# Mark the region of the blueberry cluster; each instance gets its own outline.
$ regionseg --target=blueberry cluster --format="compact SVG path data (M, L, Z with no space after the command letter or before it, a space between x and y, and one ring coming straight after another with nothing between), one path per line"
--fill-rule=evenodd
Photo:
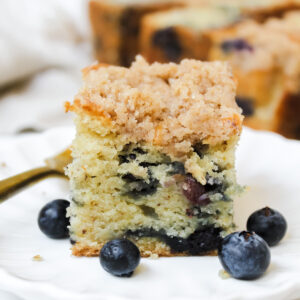
M185 178L182 188L182 191L185 197L194 205L204 206L209 204L211 202L209 197L207 193L206 186L199 183L196 179L191 176L193 175L187 175Z
M191 203L194 207L199 206L204 206L208 205L211 201L210 197L217 193L222 195L222 200L225 201L231 200L225 195L225 191L228 186L226 182L221 180L217 177L213 177L206 173L206 184L204 185L200 184L191 174L186 174L182 188L182 191L184 195ZM193 147L195 153L202 159L209 149L208 145L200 143L196 143ZM221 172L221 168L216 165L216 173ZM190 213L193 210L189 210Z
M148 177L148 181L144 180L144 178L136 176L130 173L120 176L125 181L124 188L125 190L124 194L134 199L145 196L150 195L155 193L159 184L159 181L153 177L152 173L149 167L158 165L158 163L148 162L143 161L138 164L147 169ZM119 163L121 164L125 163L129 163L136 160L138 154L146 154L146 151L139 147L135 148L130 151L131 144L126 144L123 150L123 154L119 154Z
M148 168L148 173L149 181L147 182L142 178L141 177L137 177L130 173L128 173L122 176L122 178L126 183L126 191L124 194L133 198L134 199L136 199L140 197L150 195L155 193L159 184L159 182L155 177L154 179L151 172Z
M207 184L203 185L198 182L190 173L185 178L182 188L182 191L185 197L190 201L192 205L200 206L206 206L211 202L210 197L217 193L222 195L222 201L229 201L228 197L224 193L227 187L226 183L221 181L216 178L215 179L207 180Z
M225 270L233 277L239 279L254 279L260 277L267 269L270 263L271 254L270 253L269 246L274 246L282 239L286 232L287 226L286 220L279 212L268 207L256 211L249 216L247 223L247 231L236 232L226 236L219 248L219 258Z
M120 176L125 181L124 188L125 191L124 194L134 199L137 199L144 196L151 195L155 193L159 185L159 180L154 177L151 168L163 164L170 166L170 171L169 169L168 175L180 174L184 175L185 171L183 163L177 161L171 162L169 158L164 161L158 162L139 161L138 165L147 168L148 180L145 180L144 178L136 176L130 173ZM119 164L134 162L132 161L137 161L137 155L142 154L146 154L147 152L141 148L138 147L133 149L130 152L130 145L126 145L123 150L123 154L119 155Z
M138 162L139 165L147 169L148 176L146 181L144 178L136 176L130 173L125 174L120 176L124 181L123 194L130 197L135 200L155 193L160 185L159 180L153 176L153 169L151 168L161 165L165 165L169 166L168 176L172 176L178 174L182 175L183 184L180 184L183 194L190 202L191 206L186 212L188 216L200 217L204 217L203 214L197 214L195 208L198 207L199 212L201 206L205 206L211 203L211 196L218 194L221 196L221 200L226 201L231 200L226 196L225 192L228 186L226 182L217 177L213 177L207 174L206 176L207 184L203 185L198 182L191 174L187 174L183 163L178 161L171 161L169 157L163 157L161 161L153 162L145 161L147 152L143 149L139 147L135 147L131 144L127 144L119 156L119 164L134 162L132 161ZM196 143L193 147L194 150L201 159L208 152L209 146L201 143ZM217 173L221 172L221 168L216 165L215 172Z
M127 237L153 237L157 238L162 241L170 247L172 253L186 253L190 255L198 255L203 254L218 248L222 240L220 235L221 229L210 226L205 228L199 229L197 230L187 238L183 238L174 236L170 236L166 234L164 230L157 231L152 228L146 228L134 231L127 231L125 235Z
M264 274L270 264L271 254L268 246L274 246L282 239L286 232L287 226L286 220L279 212L268 207L256 211L248 217L247 226L248 231L235 232L226 236L224 239L220 236L221 228L208 227L197 230L186 239L174 236L169 236L162 230L157 231L151 228L146 228L134 231L127 231L124 237L154 237L159 239L168 245L173 253L186 253L190 255L197 255L206 253L212 250L218 249L219 260L226 271L233 277L239 279L255 279ZM140 262L140 253L136 245L126 238L110 240L103 247L99 255L101 265L105 270L113 275L121 277L130 277ZM56 239L67 238L69 235L68 229L69 219L66 215L66 210L69 205L68 201L62 199L58 199L50 202L43 207L40 212L38 218L38 224L42 232L49 237ZM71 241L73 245L76 241Z

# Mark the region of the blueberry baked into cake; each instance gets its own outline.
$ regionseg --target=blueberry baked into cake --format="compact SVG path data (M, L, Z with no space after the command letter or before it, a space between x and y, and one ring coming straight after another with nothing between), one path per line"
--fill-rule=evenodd
M230 28L217 30L210 33L213 44L210 51L210 60L225 60L230 62L233 68L234 73L238 80L237 101L246 117L245 124L253 128L269 130L277 132L289 138L293 138L300 139L300 33L300 11L289 13L281 19L270 19L266 23L262 24L249 20L240 23Z
M125 237L132 240L139 248L143 257L154 255L166 256L214 254L223 236L233 231L233 200L241 189L236 183L235 166L235 149L241 132L242 116L235 100L236 83L226 62L203 62L185 59L179 64L149 64L139 55L130 68L102 65L91 66L83 71L84 84L72 104L67 103L66 108L75 112L77 133L72 145L73 162L69 165L66 172L71 181L72 200L68 213L70 217L70 233L73 244L72 250L74 255L96 256L104 244L111 239Z

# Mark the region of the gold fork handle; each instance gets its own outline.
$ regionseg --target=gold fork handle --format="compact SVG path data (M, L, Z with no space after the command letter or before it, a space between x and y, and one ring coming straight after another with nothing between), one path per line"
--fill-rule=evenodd
M63 175L58 171L50 168L46 166L45 167L41 167L30 170L8 178L3 180L0 180L0 203L2 202L14 194L18 192L23 188L34 182L47 176L56 174L57 175Z

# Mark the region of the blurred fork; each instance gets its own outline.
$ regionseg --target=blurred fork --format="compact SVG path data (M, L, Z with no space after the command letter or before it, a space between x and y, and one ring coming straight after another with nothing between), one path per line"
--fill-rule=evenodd
M55 156L49 158L45 160L45 166L40 167L27 171L21 173L3 180L0 180L0 203L2 202L14 194L18 192L23 188L27 187L28 185L33 183L48 176L64 176L64 168L72 161L71 152L70 148L62 152Z

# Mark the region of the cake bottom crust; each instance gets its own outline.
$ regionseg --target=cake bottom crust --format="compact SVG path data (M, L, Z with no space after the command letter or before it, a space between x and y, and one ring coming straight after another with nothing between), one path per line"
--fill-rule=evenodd
M164 243L160 241L154 240L150 238L143 238L138 240L131 239L138 247L140 251L142 257L164 257L187 256L191 256L188 252L172 252L169 246ZM72 248L72 254L75 256L84 256L91 257L98 256L101 249L105 243L101 243L96 246L92 246L84 245L78 241ZM212 250L210 251L204 252L198 255L199 256L209 255L210 256L217 256L217 250Z

